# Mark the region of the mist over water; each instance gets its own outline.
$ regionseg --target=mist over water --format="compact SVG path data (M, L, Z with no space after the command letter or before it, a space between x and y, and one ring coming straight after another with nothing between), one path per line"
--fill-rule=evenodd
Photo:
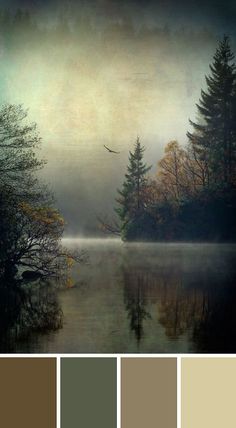
M202 89L206 88L205 79L216 48L224 33L231 37L232 52L236 50L236 15L235 2L202 1L143 1L89 0L12 1L8 11L1 8L8 7L9 2L2 0L0 8L0 103L22 104L27 110L30 121L36 122L42 139L42 148L36 150L36 157L47 160L46 167L36 173L55 195L56 204L65 220L65 231L62 243L68 250L75 250L88 256L84 263L73 265L73 251L66 253L65 273L72 266L71 276L61 275L58 280L33 274L12 268L13 276L0 277L0 352L75 353L183 353L194 352L221 353L236 352L236 296L235 281L236 275L235 244L167 243L130 243L104 236L99 225L98 217L109 220L113 218L118 188L121 188L127 168L128 157L138 136L145 149L143 162L152 167L148 174L155 178L158 161L162 158L164 149L170 140L176 140L184 147L187 143L186 132L190 129L189 118L196 121L196 106ZM190 212L190 229L198 215L200 236L214 236L217 240L217 234L209 234L211 221L203 221L197 204L182 214L184 219ZM231 206L227 201L227 225L221 239L231 239L234 227ZM163 236L192 236L188 233L181 235L181 228L186 220L181 220L179 225L170 222L170 234L164 230ZM104 144L118 153L109 153ZM46 218L45 225L52 223Z
M170 243L166 244L148 243L123 244L120 240L82 239L64 241L67 247L89 251L89 263L74 268L72 281L69 288L59 292L59 302L63 316L63 327L59 330L34 335L16 344L15 352L34 352L87 353L91 352L106 353L167 353L210 352L219 353L235 352L236 319L235 312L236 297L235 286L235 245L213 244L186 244Z

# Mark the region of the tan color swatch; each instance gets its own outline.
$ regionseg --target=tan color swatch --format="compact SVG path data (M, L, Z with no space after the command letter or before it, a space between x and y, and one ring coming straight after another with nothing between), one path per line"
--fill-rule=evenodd
M51 358L20 358L0 358L0 426L6 428L56 428L56 360Z
M177 363L175 358L123 358L121 364L121 428L176 428L177 424L177 372L176 367Z
M216 358L186 358L182 359L182 428L236 428L236 423L235 399L236 395L236 358Z

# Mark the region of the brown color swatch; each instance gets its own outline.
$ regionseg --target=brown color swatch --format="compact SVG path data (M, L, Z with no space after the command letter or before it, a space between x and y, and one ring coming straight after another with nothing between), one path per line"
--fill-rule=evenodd
M182 399L181 403L182 411L182 428L236 428L235 398L236 394L236 358L216 358L186 358L182 359Z
M164 428L176 428L177 424L177 362L175 358L123 358L121 365L121 428L155 428L159 427Z
M56 360L51 358L0 358L0 426L6 428L56 428Z

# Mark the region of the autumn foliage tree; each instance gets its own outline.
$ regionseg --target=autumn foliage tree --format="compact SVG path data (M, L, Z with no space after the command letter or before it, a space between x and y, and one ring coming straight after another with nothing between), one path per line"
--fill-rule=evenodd
M70 253L62 247L61 240L64 228L64 220L54 206L53 197L44 185L39 182L36 173L44 164L36 155L36 151L40 145L41 141L37 131L36 125L27 123L27 113L21 106L5 105L0 111L0 275L11 276L22 273L27 269L43 277L55 277L65 272L70 260L80 260L79 255Z
M171 141L166 147L164 157L158 162L158 169L156 179L153 179L150 186L150 190L152 195L151 202L146 209L150 212L150 216L155 222L155 231L153 235L155 240L198 240L202 241L209 240L217 241L226 240L234 240L236 237L236 226L233 212L236 207L236 197L234 188L225 188L224 182L216 188L205 183L205 171L204 166L198 160L194 158L188 148L181 148L176 141Z
M177 141L173 140L168 143L165 148L163 157L158 163L157 180L159 189L159 193L162 198L178 205L184 200L193 196L204 187L205 181L205 165L200 160L195 157L191 147L189 145L185 148L181 146Z

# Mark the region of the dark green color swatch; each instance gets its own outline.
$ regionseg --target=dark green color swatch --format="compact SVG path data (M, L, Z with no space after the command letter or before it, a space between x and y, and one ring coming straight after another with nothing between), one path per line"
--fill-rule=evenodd
M116 420L117 416L116 403L116 358L61 358L61 428L116 428Z

